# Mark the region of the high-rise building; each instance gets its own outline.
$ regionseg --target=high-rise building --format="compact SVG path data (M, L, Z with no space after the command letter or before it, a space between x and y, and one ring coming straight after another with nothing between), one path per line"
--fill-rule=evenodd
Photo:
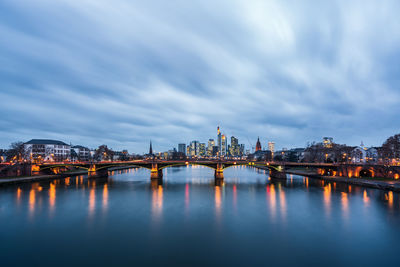
M240 148L238 143L238 139L233 136L231 138L231 143L229 148L229 152L230 156L239 156L240 152Z
M178 152L181 153L185 154L186 156L186 144L185 144L181 143L183 144L178 144Z
M221 156L222 152L221 154L222 149L222 134L221 134L219 126L217 128L217 141L218 151Z
M199 143L199 153L198 155L202 157L204 157L206 154L206 147L205 143Z
M199 141L192 141L190 144L190 154L188 155L193 156L199 156Z
M275 147L275 143L271 141L269 141L268 144L268 149L271 153L272 158L274 158Z
M221 140L221 155L224 156L226 155L227 147L227 139L225 135L222 135Z
M261 143L259 139L259 136L256 144L256 145L255 151L258 152L256 151L261 151L262 150Z
M206 152L207 156L212 156L213 148L215 146L215 142L214 139L210 139L208 140L207 153Z

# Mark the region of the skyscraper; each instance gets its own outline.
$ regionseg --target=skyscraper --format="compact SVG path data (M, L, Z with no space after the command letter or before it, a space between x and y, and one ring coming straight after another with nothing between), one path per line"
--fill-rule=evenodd
M268 143L268 150L272 152L271 153L272 159L274 157L274 153L275 143L270 141Z
M221 140L221 155L224 156L226 155L227 147L227 139L225 135L222 135Z
M219 126L217 128L217 141L218 151L220 155L222 154L221 151L222 151L222 147L221 138L222 138Z
M178 152L181 153L185 154L186 156L186 144L178 144Z
M213 147L215 146L215 142L214 139L209 139L208 141L207 152L207 156L212 156Z
M199 143L199 153L198 155L202 157L204 157L206 154L206 147L205 143Z

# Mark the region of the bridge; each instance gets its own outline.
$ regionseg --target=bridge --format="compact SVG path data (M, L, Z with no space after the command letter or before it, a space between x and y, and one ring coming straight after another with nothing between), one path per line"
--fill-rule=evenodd
M306 163L284 162L268 162L264 161L232 160L152 160L119 161L115 162L73 162L45 163L31 166L32 174L60 174L72 168L87 170L89 176L107 176L109 168L124 167L138 167L150 169L150 179L161 179L163 176L163 169L170 167L174 167L192 165L198 165L207 167L213 169L215 179L224 179L224 170L233 166L245 166L258 167L269 170L270 178L286 179L286 171L295 169L311 171L321 176L360 177L378 177L394 179L399 179L400 175L400 166L396 165L375 164L323 163Z
M224 169L234 166L249 166L262 168L268 170L271 178L286 179L286 171L294 170L305 171L322 176L336 176L352 178L363 177L377 177L393 179L400 179L400 165L372 164L326 163L306 163L284 162L268 162L264 161L232 160L152 160L117 161L111 162L57 162L36 164L24 163L11 164L9 163L0 165L0 176L5 177L27 175L59 174L61 175L72 169L76 169L87 170L89 177L102 176L108 176L108 171L113 168L124 167L137 167L150 169L150 179L161 179L163 176L163 169L170 167L174 167L192 165L201 165L213 169L215 179L224 179Z

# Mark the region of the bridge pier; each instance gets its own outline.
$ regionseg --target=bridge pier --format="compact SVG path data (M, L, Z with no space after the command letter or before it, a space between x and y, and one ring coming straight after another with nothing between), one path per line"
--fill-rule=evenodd
M163 175L162 169L160 169L158 168L158 164L156 163L152 163L151 173L150 178L153 179L162 179Z
M95 164L91 164L88 170L88 177L91 178L108 177L108 169L106 168L101 169L97 169Z
M286 173L283 168L281 170L277 170L270 168L269 169L269 174L271 179L287 179L287 177Z
M217 169L215 169L215 179L224 179L223 169L223 165L220 163L217 164Z

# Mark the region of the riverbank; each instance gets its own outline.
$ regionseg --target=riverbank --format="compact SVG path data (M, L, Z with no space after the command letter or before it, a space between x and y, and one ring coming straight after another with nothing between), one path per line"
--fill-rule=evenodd
M30 176L16 177L0 178L0 187L10 185L17 184L34 182L45 181L63 178L71 176L86 175L87 175L87 171L85 170L75 170L71 171L56 175L42 175ZM135 168L135 166L124 166L120 167L114 167L109 169L109 171L121 170L126 169Z
M388 180L376 180L373 178L351 178L336 176L322 176L312 171L300 170L287 170L286 173L295 175L306 176L310 178L318 179L331 182L344 183L352 185L361 186L378 189L385 190L400 192L400 181ZM256 167L265 170L269 169L266 167Z

